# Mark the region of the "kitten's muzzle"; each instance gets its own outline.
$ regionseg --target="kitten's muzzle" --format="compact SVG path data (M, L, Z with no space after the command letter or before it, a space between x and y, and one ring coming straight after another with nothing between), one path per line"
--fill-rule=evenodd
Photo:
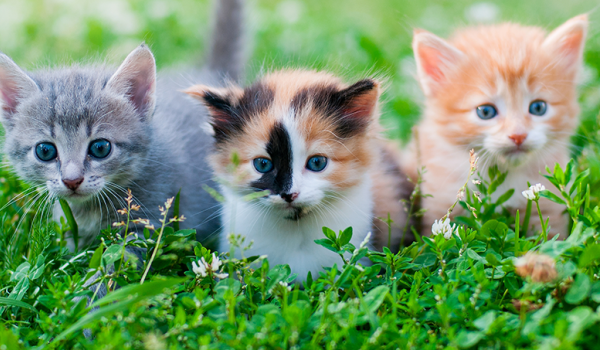
M81 177L80 178L70 179L62 179L62 181L67 188L73 191L76 191L83 182L85 178Z
M291 203L298 198L299 194L298 192L294 192L292 193L286 194L284 193L280 194L281 198L285 200L287 203Z
M527 136L526 132L522 134L513 134L508 136L515 144L518 147L522 145L525 140Z

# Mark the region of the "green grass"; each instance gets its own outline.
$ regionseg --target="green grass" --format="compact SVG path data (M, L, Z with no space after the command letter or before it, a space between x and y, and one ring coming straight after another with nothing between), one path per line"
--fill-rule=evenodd
M490 195L503 177L495 172L481 185L482 203L470 195L467 200L479 215L457 218L458 229L451 238L425 237L396 254L347 245L351 231L338 233L327 230L315 248L355 254L298 287L286 266L269 266L268 260L234 260L221 255L222 266L203 277L192 272L192 262L217 258L194 240L194 232L175 229L176 223L145 233L146 240L126 243L148 248L148 258L156 252L148 271L149 258L142 270L135 267L133 259L124 260L123 237L107 229L93 246L75 253L67 252L64 234L73 222L52 223L39 211L24 212L33 196L10 203L0 213L0 342L8 349L30 348L91 349L256 349L261 348L328 349L413 348L418 349L467 348L548 349L594 348L600 339L600 207L600 154L597 116L600 109L600 45L596 1L528 1L495 1L499 20L512 20L551 29L576 14L591 11L591 28L585 57L586 73L581 89L582 125L574 141L573 156L577 160L566 169L555 169L553 177L560 198L543 191L541 200L562 201L573 222L568 240L544 242L539 233L527 239L511 214L497 214ZM421 95L415 82L410 44L413 27L423 27L443 36L460 26L474 23L467 14L474 1L413 1L407 0L285 1L251 1L249 32L252 50L248 81L264 70L289 66L306 66L329 69L350 79L370 73L388 76L383 116L392 137L406 139L419 114ZM0 49L26 68L105 59L116 64L143 39L151 45L160 67L199 62L205 46L210 10L209 2L188 0L150 1L137 0L100 2L107 11L90 1L0 0ZM557 279L547 283L516 275L513 260L531 250L546 254L556 261ZM0 202L1 206L28 188L5 169L0 172ZM100 301L82 283L97 270L112 291ZM92 313L81 296L91 297L98 309ZM364 257L374 262L372 267L362 267L356 262ZM89 329L94 339L84 338L83 329ZM239 250L247 244L234 239ZM146 269L149 275L139 284ZM528 213L518 213L528 221Z

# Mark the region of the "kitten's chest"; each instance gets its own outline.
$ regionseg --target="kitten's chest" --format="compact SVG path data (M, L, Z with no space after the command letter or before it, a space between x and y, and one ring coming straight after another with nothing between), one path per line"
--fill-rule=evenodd
M232 233L245 238L245 244L252 242L251 248L243 252L244 256L267 255L271 264L289 264L293 272L298 274L298 280L303 280L310 270L315 277L322 268L341 263L341 257L314 242L325 237L323 231L324 225L337 233L349 227L354 228L351 243L358 247L368 233L372 231L372 222L373 202L370 190L370 183L366 182L351 193L347 193L342 200L325 208L317 208L312 212L299 220L290 220L284 218L273 209L263 208L254 203L249 203L237 198L227 195L222 217L223 223L223 233L220 247L220 251L229 251L228 235ZM236 256L240 256L241 252L237 249Z
M492 195L492 200L495 202L503 195L509 191L514 189L514 192L510 198L505 202L503 204L504 207L515 210L518 209L524 209L527 204L527 199L522 194L523 191L528 189L528 181L532 185L539 183L543 184L547 188L551 188L552 186L548 180L538 173L531 171L520 171L516 170L511 172L509 171L505 180L495 191Z

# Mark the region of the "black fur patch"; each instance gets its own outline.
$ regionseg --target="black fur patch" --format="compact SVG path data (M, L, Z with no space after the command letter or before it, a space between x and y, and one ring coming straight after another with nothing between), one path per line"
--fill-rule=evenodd
M258 190L270 190L271 194L287 194L291 188L292 184L292 153L290 137L282 123L276 123L270 133L270 137L266 149L272 160L274 167L270 172L263 174L261 178L250 185Z
M335 132L338 137L345 138L353 136L365 130L369 122L369 118L359 117L352 116L352 111L357 107L362 106L355 106L357 98L375 88L375 81L368 79L364 79L343 90L338 90L335 85L326 85L310 87L299 92L293 99L291 105L297 111L301 110L309 100L312 100L314 108L322 112L329 118L333 119L336 126Z
M235 101L232 96L223 96L207 91L203 98L210 110L212 118L211 123L215 132L215 139L217 143L222 143L235 136L241 133L246 123L250 120L266 110L273 103L274 93L270 88L261 83L257 83L245 89L242 97Z

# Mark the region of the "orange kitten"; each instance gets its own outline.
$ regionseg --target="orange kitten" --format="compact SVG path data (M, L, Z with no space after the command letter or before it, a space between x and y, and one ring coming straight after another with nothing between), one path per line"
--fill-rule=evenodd
M424 177L423 192L434 196L422 200L423 207L427 209L423 223L425 229L429 231L434 220L442 218L456 198L457 192L467 178L469 167L469 149L474 148L479 156L479 170L483 176L489 167L496 163L502 171L509 171L506 181L495 193L495 198L514 187L515 193L505 204L506 208L524 210L528 201L520 193L527 188L527 182L544 184L549 190L553 187L539 174L549 165L552 169L556 161L564 166L569 159L569 140L578 123L579 106L577 102L576 79L582 64L582 53L588 24L587 15L582 15L568 21L547 35L542 29L509 23L497 25L467 28L459 31L447 41L425 31L415 31L413 43L419 81L426 98L424 114L418 128L418 145L421 156L421 164L428 169ZM567 227L567 218L562 213L563 207L542 198L540 204L544 217L550 217L553 232L562 233ZM417 165L415 139L409 151L411 177L415 178ZM460 211L455 210L454 215L461 215Z
M267 255L271 264L289 264L293 272L298 273L298 280L304 280L309 270L315 278L322 267L342 263L338 255L314 243L314 240L324 238L321 227L326 226L337 232L352 225L354 233L351 243L358 247L369 232L373 231L372 245L379 247L387 243L387 227L374 218L391 216L395 222L394 237L396 243L405 215L399 202L401 192L397 165L392 161L395 157L380 138L378 102L380 92L379 83L369 78L348 86L332 75L321 72L291 70L272 73L245 89L234 87L222 89L196 85L185 92L201 100L210 112L212 129L216 146L210 162L221 185L221 191L225 199L222 218L223 230L220 241L219 251L229 251L228 234L241 234L248 242L253 241L252 247L245 255ZM243 199L249 194L267 190L268 195L248 201Z

